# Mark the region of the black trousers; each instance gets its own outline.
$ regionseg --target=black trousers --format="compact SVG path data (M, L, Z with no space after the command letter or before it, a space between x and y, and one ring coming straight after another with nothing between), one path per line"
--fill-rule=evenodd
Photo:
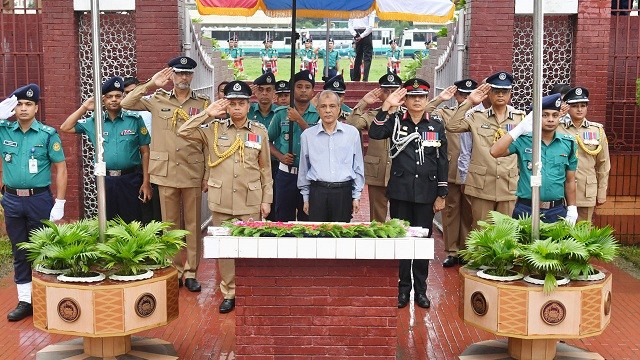
M158 186L155 184L150 184L153 192L152 199L146 202L141 204L141 218L143 224L147 224L154 220L157 221L162 221L160 200L159 197Z
M362 74L362 81L368 81L368 77L372 59L373 53L372 36L373 35L369 34L356 43L356 56L354 62L354 75L352 81L361 81L360 65L364 62L364 74Z
M351 222L353 207L352 190L352 185L335 188L330 188L314 185L313 182L310 187L309 202L309 221L328 222Z
M390 217L405 220L409 222L411 226L417 226L429 229L429 233L432 234L433 219L434 215L433 208L433 203L427 204L417 203L398 200L394 199L390 199ZM413 287L415 294L426 294L429 260L427 259L405 259L399 261L399 283L398 288L400 294L409 294L412 287L411 275L413 272Z
M297 174L291 174L281 170L278 170L274 185L277 189L275 192L275 221L308 221L308 215L303 212L303 198L297 186Z
M138 199L139 194L139 190L142 184L142 174L138 172L128 174L119 176L105 176L105 183L106 205L106 216L108 221L118 216L122 218L125 222L130 222L135 220L142 221L141 212L141 206L142 202Z

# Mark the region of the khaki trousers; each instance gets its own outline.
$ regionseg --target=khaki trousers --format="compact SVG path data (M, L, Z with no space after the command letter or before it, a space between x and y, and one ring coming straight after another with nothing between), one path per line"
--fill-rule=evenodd
M450 255L457 255L458 250L465 248L465 242L470 229L472 220L471 209L471 205L465 194L461 190L461 185L453 183L448 183L448 194L445 200L445 207L442 218L443 228L443 233L445 244L445 250Z
M170 222L174 224L173 228L179 228L184 229L190 232L186 239L186 261L183 262L183 250L174 257L173 262L174 267L178 270L179 278L195 278L202 250L202 246L200 237L201 231L201 206L202 192L200 187L184 188L176 188L158 185L159 198L161 206L162 220L166 222Z
M381 186L367 185L368 189L369 202L370 208L370 221L386 222L388 211L388 199L386 196L386 186Z
M489 211L497 211L503 214L511 216L514 210L516 200L495 202L496 201L487 200L471 196L467 196L469 200L471 205L472 219L472 229L478 229L478 224L477 226L478 221L483 221L487 219Z
M235 259L218 259L218 266L221 279L220 284L220 289L224 299L235 299ZM254 219L260 219L260 213L241 215L231 215L212 211L212 226L220 226L225 221L233 219L245 220Z
M592 222L593 217L594 213L595 207L577 207L578 215L577 221L587 221Z

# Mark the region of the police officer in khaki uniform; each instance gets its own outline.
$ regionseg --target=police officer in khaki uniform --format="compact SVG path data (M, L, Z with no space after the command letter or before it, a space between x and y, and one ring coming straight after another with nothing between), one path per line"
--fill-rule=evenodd
M462 190L463 184L460 179L457 166L450 166L448 174L448 186L449 192L445 202L445 208L443 212L442 222L443 228L443 235L445 243L445 250L448 254L443 263L443 267L453 267L461 262L457 254L459 249L465 249L465 242L471 226L471 205L468 199ZM471 79L463 79L455 82L453 86L445 90L436 98L437 104L454 98L459 106L467 97L477 86L477 82ZM448 154L449 164L458 164L458 159L460 155L460 134L454 133L447 133ZM434 114L448 121L455 112L457 107L444 107L435 110Z
M486 219L488 212L493 210L506 214L511 214L515 204L515 194L519 173L515 156L494 159L488 151L495 141L512 129L524 118L525 113L508 105L511 97L513 78L511 74L502 71L489 76L485 83L476 88L459 107L446 124L446 129L451 133L471 132L474 147L472 153L465 185L465 193L469 198L472 209L472 228L476 227L478 221ZM484 100L488 96L491 101L491 107L485 110L472 112L465 116L467 111Z
M577 188L576 201L578 208L578 221L591 221L594 213L595 206L602 205L606 200L608 181L611 166L607 138L602 125L586 119L589 99L589 91L582 87L577 87L570 90L563 99L570 107L566 116L562 119L558 130L575 138L578 145L577 155L578 159L578 166L576 174Z
M169 61L168 67L155 74L150 80L134 89L120 102L123 108L131 110L146 110L152 113L152 139L150 149L149 171L151 182L158 185L163 221L171 222L177 226L184 223L184 229L191 233L187 236L186 260L183 264L182 253L176 256L173 263L179 273L179 285L184 275L186 288L193 292L201 291L201 286L195 278L201 253L200 235L202 191L206 191L206 180L208 176L204 153L205 147L202 143L185 139L177 136L177 129L192 116L202 112L209 104L208 96L197 94L191 90L190 86L197 63L189 57L181 56ZM162 88L171 81L174 86L170 92ZM145 96L148 92L154 90L153 94Z
M33 309L31 302L32 278L31 265L26 256L28 252L15 246L20 243L27 242L29 233L43 226L41 220L59 221L64 215L65 198L67 183L67 171L64 153L56 130L43 124L35 118L38 111L40 88L35 84L29 84L16 90L6 99L0 103L0 147L2 153L2 180L0 184L3 195L1 204L4 210L4 218L7 233L12 245L14 276L14 281L17 285L18 303L17 307L6 315L9 321L18 321L32 315ZM52 175L51 169L55 169L56 196L55 201L50 187ZM5 120L15 113L16 121Z
M251 91L246 83L239 81L231 81L224 90L226 100L218 100L180 127L178 134L190 140L201 142L208 147L207 162L210 169L208 200L213 219L213 226L220 226L223 221L236 218L244 220L265 218L270 213L273 196L270 155L267 129L257 121L251 121L246 117L249 111ZM233 259L218 259L221 278L220 288L224 298L219 308L220 313L229 313L235 306L235 263ZM200 126L207 120L227 114L231 117L224 120L216 120L205 127Z
M386 187L389 179L391 166L391 160L389 156L389 139L387 138L381 140L369 139L364 161L365 183L367 184L370 208L370 220L383 222L386 221L388 210L388 199L386 195ZM374 109L366 110L367 106L372 105L379 101L384 102L390 93L402 86L402 80L397 74L385 74L379 80L379 84L380 88L372 90L361 99L354 108L352 113L346 120L347 123L354 126L360 130L368 130L380 110L380 106Z

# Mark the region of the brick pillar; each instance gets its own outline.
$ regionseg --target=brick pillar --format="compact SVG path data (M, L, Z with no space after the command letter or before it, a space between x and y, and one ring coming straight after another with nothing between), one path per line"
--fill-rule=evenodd
M179 29L178 2L165 0L136 0L136 10L135 14L136 26L136 46L137 68L137 76L142 82L151 77L157 72L166 66L168 60L183 53L182 49Z
M380 359L395 360L397 343L397 260L334 260L280 259L236 259L236 355L238 359L269 359L294 358L315 359L319 358L346 359Z
M574 45L574 59L572 69L572 85L585 87L590 89L588 118L603 123L607 122L606 104L608 84L608 63L610 47L610 42L611 0L579 0Z
M46 113L40 114L39 118L45 120L47 125L58 128L70 113L75 111L79 105L80 94L78 48L78 23L73 8L73 2L66 0L48 0L42 11L42 44L43 50L42 67L43 71L42 96L46 102ZM80 137L72 134L60 134L65 154L68 174L66 195L65 218L69 220L78 219L82 214L82 160ZM55 175L53 183L55 187Z
M512 72L513 54L513 39L515 4L513 0L497 0L493 1L473 0L470 4L470 41L468 45L469 59L469 76L480 81L493 73L502 70Z

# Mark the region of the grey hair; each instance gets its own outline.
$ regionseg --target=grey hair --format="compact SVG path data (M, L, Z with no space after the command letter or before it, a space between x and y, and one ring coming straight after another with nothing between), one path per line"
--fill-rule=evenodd
M329 94L333 95L334 99L335 97L336 104L340 105L340 98L338 94L333 91L329 90L323 90L318 97L318 99L325 97Z

